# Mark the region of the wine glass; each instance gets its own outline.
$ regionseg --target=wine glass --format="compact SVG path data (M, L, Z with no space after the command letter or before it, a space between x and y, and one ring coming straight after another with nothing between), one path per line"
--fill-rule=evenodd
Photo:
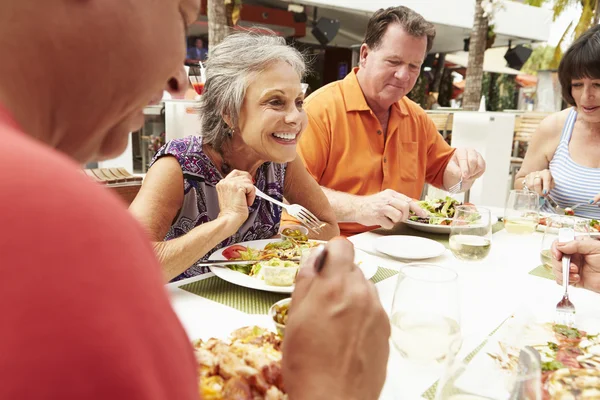
M553 242L558 239L558 230L561 228L572 228L575 234L575 240L582 240L590 237L590 230L589 221L585 220L585 219L572 216L557 215L555 216L549 216L545 218L545 227L541 245L540 258L544 267L551 271L552 269L552 259L551 250Z
M533 233L536 229L539 218L539 197L537 193L529 191L517 190L512 190L509 195L505 208L504 223L506 231L510 233L519 234L524 234Z
M464 205L455 207L455 214L450 226L450 236L449 240L450 250L457 259L468 261L475 261L484 259L490 253L492 238L492 233L491 214L490 210L473 206Z
M451 270L434 264L414 263L402 267L399 272L393 300L391 317L392 335L392 342L404 359L421 364L428 364L440 365L446 357L459 351L461 343L461 335L459 314L457 274Z
M527 346L521 349L513 367L505 369L483 362L472 361L455 357L448 359L444 373L438 383L435 400L506 400L510 399L529 400L542 400L541 362L539 354L535 349ZM486 357L488 356L477 354L475 358L479 356Z

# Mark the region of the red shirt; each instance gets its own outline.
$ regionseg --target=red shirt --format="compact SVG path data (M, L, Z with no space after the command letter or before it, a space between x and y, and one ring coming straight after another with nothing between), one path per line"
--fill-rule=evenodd
M23 134L0 106L0 359L0 399L87 399L198 399L196 364L187 336L170 306L164 287L159 267L147 238L117 198L85 176L79 167L60 153Z

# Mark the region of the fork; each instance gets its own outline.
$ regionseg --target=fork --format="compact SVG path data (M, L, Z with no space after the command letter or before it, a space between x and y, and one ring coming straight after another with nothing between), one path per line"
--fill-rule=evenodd
M320 233L322 228L326 225L320 221L314 214L304 207L297 204L293 204L289 205L272 198L261 191L255 187L256 195L285 209L289 215L297 219L307 227L317 233Z
M557 202L549 195L547 195L545 199L549 202L551 207L555 210L557 214L562 215L566 214L566 209L559 206ZM583 205L589 205L589 202L583 202L575 205L571 207L566 207L569 208L573 211L577 208Z
M463 181L462 176L461 178L458 183L457 183L449 188L448 191L450 194L454 194L459 193L462 189L462 185Z
M556 307L555 323L568 326L572 326L574 322L575 308L573 304L569 299L568 293L569 283L569 276L571 257L570 255L563 255L562 262L563 284L564 293L562 298L559 302ZM562 243L569 242L574 240L574 232L572 228L560 228L558 241Z

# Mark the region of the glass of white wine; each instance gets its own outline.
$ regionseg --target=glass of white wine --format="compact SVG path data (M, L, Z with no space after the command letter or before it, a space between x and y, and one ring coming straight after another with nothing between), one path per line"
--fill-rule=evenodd
M418 364L431 365L441 365L448 356L457 353L461 345L461 336L459 312L457 274L451 270L434 264L414 263L402 267L399 272L393 300L391 317L392 335L392 342L404 359Z
M507 232L517 234L526 234L533 233L536 229L539 218L539 197L537 193L529 191L519 190L512 190L509 195L505 208L504 221L505 228Z
M544 267L549 270L552 270L552 260L551 249L553 244L558 238L558 230L561 228L570 228L574 230L576 240L582 240L590 237L590 230L589 221L585 219L572 216L554 215L556 216L549 216L545 218L545 226L540 253L540 258Z
M479 207L465 205L456 207L454 217L451 223L450 236L449 241L450 249L455 257L461 260L470 261L476 261L484 259L489 253L491 248L492 238L491 211L487 209Z

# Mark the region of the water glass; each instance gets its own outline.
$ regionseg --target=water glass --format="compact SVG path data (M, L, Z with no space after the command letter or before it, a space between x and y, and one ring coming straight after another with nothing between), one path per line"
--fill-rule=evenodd
M404 359L419 364L432 365L440 365L448 356L457 353L461 345L461 336L459 312L457 274L451 270L434 264L414 263L402 267L399 272L393 300L391 317L392 335L392 342Z
M449 243L451 251L456 258L467 261L476 261L484 259L490 252L492 240L492 234L491 213L488 209L472 206L464 205L456 207L454 217L451 223Z
M539 218L539 197L537 193L528 191L518 190L512 190L509 195L505 208L504 221L505 228L507 232L517 234L526 234L533 233L536 229Z
M533 348L525 347L520 352L517 364L512 371L508 369L501 369L497 366L490 367L490 364L478 363L474 360L454 358L449 358L444 372L437 386L436 400L506 400L510 399L529 400L542 400L541 366L539 356ZM478 354L474 357L485 355Z
M576 240L582 240L590 237L590 230L589 221L585 219L572 216L554 215L556 216L551 216L545 217L545 223L544 234L542 240L540 254L540 258L543 265L547 270L552 270L552 258L551 251L552 245L558 238L558 230L561 228L570 228L574 230Z

